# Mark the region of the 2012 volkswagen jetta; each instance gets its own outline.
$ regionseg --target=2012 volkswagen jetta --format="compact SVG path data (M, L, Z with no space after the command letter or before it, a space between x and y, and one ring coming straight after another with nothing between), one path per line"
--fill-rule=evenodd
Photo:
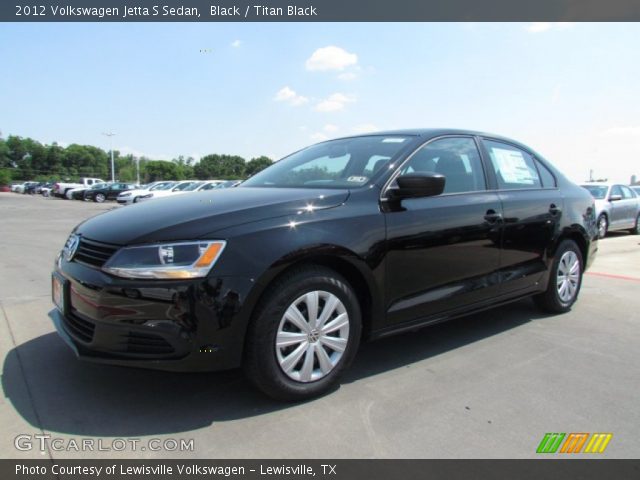
M293 153L235 188L174 197L101 214L76 226L57 259L52 277L53 310L51 315L59 333L80 358L112 364L171 370L216 370L243 366L248 378L267 394L280 399L304 399L327 391L351 363L362 339L372 339L417 328L530 296L548 312L566 312L578 298L583 272L594 259L597 235L593 199L532 149L503 137L470 131L433 129L387 132L327 141Z

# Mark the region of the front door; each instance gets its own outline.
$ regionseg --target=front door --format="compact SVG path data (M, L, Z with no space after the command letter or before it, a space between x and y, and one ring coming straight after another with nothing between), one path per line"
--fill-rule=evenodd
M501 205L497 193L486 191L486 180L480 155L474 137L456 136L436 139L423 146L401 167L398 174L432 171L446 176L444 193L438 196L403 200L400 207L385 212L387 231L388 253L386 259L387 322L389 326L396 326L405 322L420 321L447 311L459 309L497 294L498 286L497 274L500 263Z

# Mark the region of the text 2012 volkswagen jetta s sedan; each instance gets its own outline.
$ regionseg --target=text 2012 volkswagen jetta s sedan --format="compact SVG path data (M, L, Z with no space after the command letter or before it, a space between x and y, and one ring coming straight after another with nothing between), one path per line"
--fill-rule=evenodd
M58 308L51 313L59 333L81 358L112 364L172 370L214 370L243 366L249 378L266 393L280 399L303 399L327 391L351 362L361 341L408 330L530 296L549 312L567 312L578 297L583 272L594 258L597 234L593 200L586 190L574 185L538 154L517 142L491 135L457 130L419 130L382 133L327 141L296 152L234 188L180 196L100 214L76 227L56 261L52 279L53 300Z

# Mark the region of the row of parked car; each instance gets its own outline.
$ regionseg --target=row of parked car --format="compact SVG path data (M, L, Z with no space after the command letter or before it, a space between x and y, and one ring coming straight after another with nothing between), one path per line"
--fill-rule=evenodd
M602 182L591 182L580 185L589 191L595 201L596 214L598 229L598 234L600 238L604 238L609 231L629 230L633 233L638 233L640 217L640 185L626 186L626 185Z
M159 181L144 185L139 185L123 182L108 182L93 178L83 178L80 183L73 184L60 182L50 183L27 182L13 185L11 190L17 193L40 194L47 196L55 196L72 200L82 200L100 203L110 200L114 200L125 205L153 199L186 193L215 189L235 187L242 181L238 180L195 180L173 181Z
M140 186L122 182L106 182L98 178L81 178L79 183L49 182L25 182L12 185L11 190L17 193L51 195L69 199L93 201L99 203L109 200L115 200L120 204L126 205L152 199L192 192L237 186L242 180L207 180L159 181ZM594 198L595 202L599 236L603 238L609 231L630 230L637 228L637 220L640 214L640 185L630 186L604 182L590 182L582 185Z

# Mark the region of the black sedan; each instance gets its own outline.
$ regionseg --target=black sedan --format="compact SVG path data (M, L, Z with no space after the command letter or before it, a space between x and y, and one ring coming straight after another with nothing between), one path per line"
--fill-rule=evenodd
M116 200L119 194L125 191L134 189L136 185L125 183L110 183L100 185L99 188L92 188L84 191L83 197L85 201L89 200L93 200L94 202L101 203L107 200Z
M549 312L566 313L578 298L583 272L595 258L597 234L593 199L530 148L509 139L476 132L434 129L378 133L323 142L292 154L234 188L177 196L113 211L92 218L75 228L57 259L52 281L55 308L51 315L61 336L80 358L104 363L179 371L228 369L242 365L251 381L269 395L282 399L304 399L327 391L351 363L361 341L410 330L527 297Z

